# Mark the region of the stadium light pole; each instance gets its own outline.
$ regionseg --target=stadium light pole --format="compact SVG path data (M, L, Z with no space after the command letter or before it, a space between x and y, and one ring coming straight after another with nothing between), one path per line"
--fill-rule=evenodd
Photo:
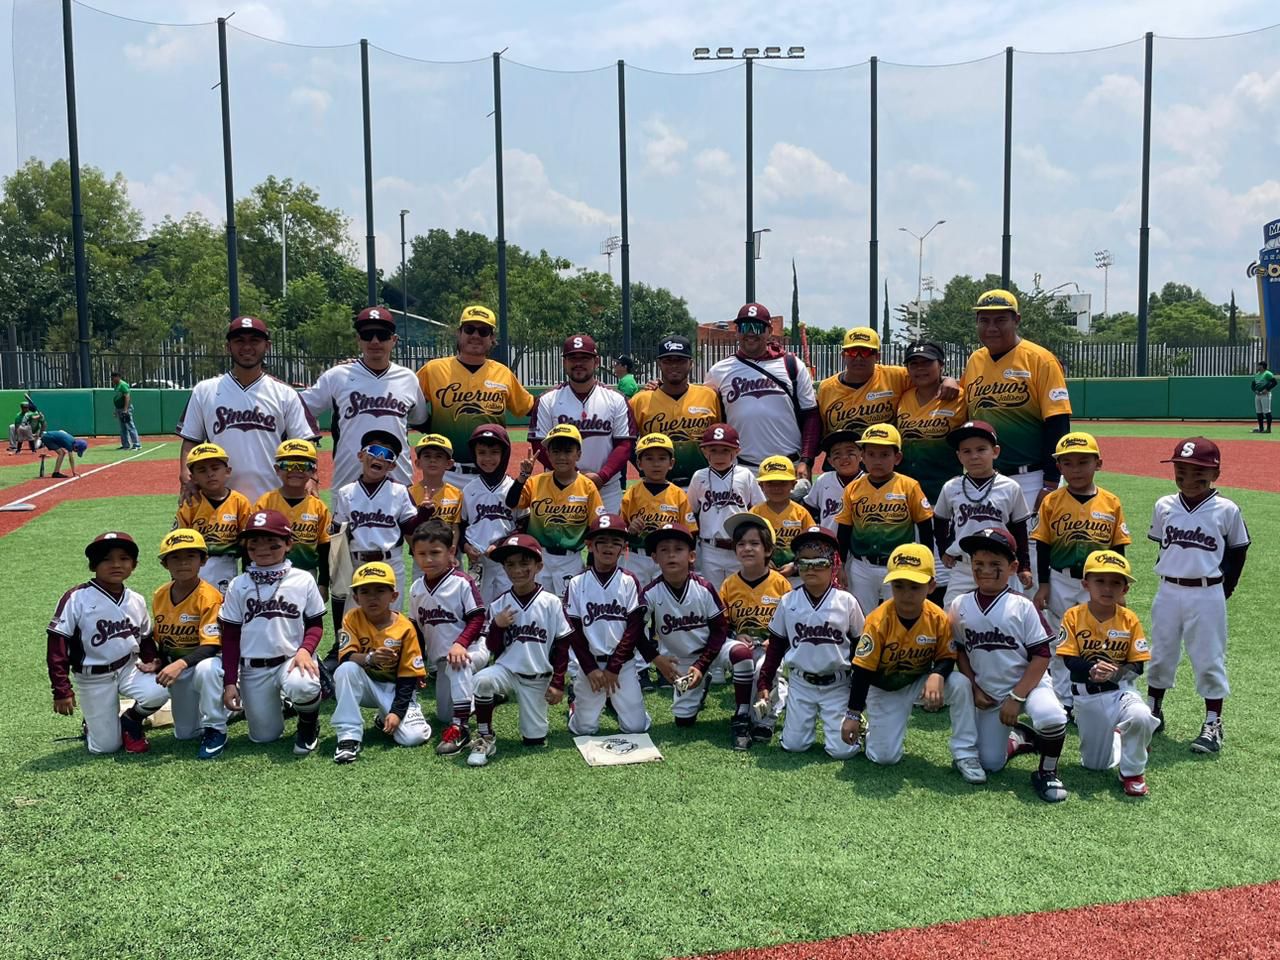
M921 324L921 305L923 276L922 269L924 240L939 226L945 223L945 220L939 220L926 230L922 236L904 227L898 227L899 231L907 233L918 241L918 276L916 306L916 322L913 336L918 338Z
M411 212L407 209L400 209L399 214L400 220L401 274L402 317L407 317L407 303L408 299L407 280L406 237L405 218Z
M1108 292L1109 270L1110 266L1114 265L1114 257L1112 253L1109 249L1095 251L1095 267L1104 271L1104 308L1103 315L1105 316L1109 313L1108 304Z
M283 299L287 294L287 232L286 205L284 201L279 201L278 206L280 211L282 239L281 246L281 258L282 276L281 295Z

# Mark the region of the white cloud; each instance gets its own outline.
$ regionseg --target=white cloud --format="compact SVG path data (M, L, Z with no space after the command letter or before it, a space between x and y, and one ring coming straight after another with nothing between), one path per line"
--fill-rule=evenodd
M766 165L757 181L757 188L763 200L773 202L795 201L801 199L818 199L827 201L842 209L860 209L863 188L855 186L848 177L810 149L780 141L771 148Z
M1280 102L1280 69L1267 78L1258 72L1251 72L1242 77L1236 85L1234 92L1251 100L1259 107L1266 107L1274 101Z
M694 157L694 165L699 172L708 175L724 177L733 175L735 171L730 155L725 151L719 148L709 148L701 151Z
M322 116L328 109L332 100L331 95L326 91L311 87L296 87L289 92L289 101L293 104L310 110L318 117Z
M1076 178L1074 174L1062 167L1056 165L1049 159L1045 147L1041 144L1030 146L1018 143L1014 145L1013 149L1020 176L1025 177L1029 171L1032 179L1040 183L1063 185L1075 182Z
M1133 76L1113 73L1105 75L1087 94L1083 100L1083 106L1089 110L1098 109L1105 111L1122 110L1127 113L1141 115L1144 91L1142 82Z
M225 215L225 207L222 201L196 188L197 177L191 170L175 165L156 172L148 179L128 179L127 186L130 201L143 215L144 224L151 225L159 222L168 216L179 220L189 212L199 213L214 223L221 223Z
M657 116L643 123L643 130L647 137L645 148L647 167L655 172L670 175L680 171L680 159L688 150L688 141L679 135L666 123Z
M124 52L128 61L139 70L166 70L199 58L198 45L201 38L197 27L169 27L163 26L152 29L141 43L129 43L124 45Z
M908 181L958 190L968 193L974 192L975 187L974 183L966 177L953 173L932 164L924 163L913 163L905 165L902 169L902 177Z

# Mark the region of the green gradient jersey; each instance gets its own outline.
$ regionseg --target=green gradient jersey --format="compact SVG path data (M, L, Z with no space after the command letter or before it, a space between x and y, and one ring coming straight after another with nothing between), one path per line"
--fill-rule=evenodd
M469 445L470 436L477 426L488 423L503 424L507 413L517 417L526 417L533 408L533 398L505 365L490 359L474 371L464 365L455 356L430 360L417 372L418 380L431 410L430 431L443 435L451 441L455 463L473 464L473 457Z
M699 445L702 434L710 425L722 421L720 396L716 390L701 384L690 384L686 392L679 397L673 397L661 390L641 390L629 401L637 426L637 438L650 433L663 433L671 439L675 448L675 461L668 479L682 488L686 487L695 472L706 467L707 463Z
M319 568L319 545L330 541L331 514L327 505L315 495L308 495L292 505L279 490L272 490L262 495L253 506L253 511L275 510L285 515L290 522L294 540L287 557L293 565L314 574Z
M856 556L887 556L895 547L916 541L915 525L933 518L932 508L917 480L895 472L888 479L877 484L864 474L853 481L846 487L840 512L836 516L837 524L851 526L851 552Z
M936 397L923 403L918 400L914 389L909 389L898 401L896 424L903 441L903 459L898 469L901 473L918 481L930 502L935 502L944 483L962 472L956 453L947 442L947 435L965 421L965 400L963 395L950 401L941 401Z
M591 520L605 511L597 487L580 472L569 485L561 487L550 471L533 476L523 487L517 507L520 511L527 511L529 532L542 546L573 551L581 548Z
M968 419L986 421L995 429L1002 450L995 467L1001 472L1011 474L1021 467L1038 469L1043 465L1041 443L1044 421L1052 416L1072 413L1069 396L1061 366L1053 354L1037 344L1022 340L1012 349L995 360L984 347L970 355L963 377Z
M1038 520L1031 534L1032 538L1048 547L1050 554L1050 565L1054 570L1065 571L1082 567L1089 554L1093 551L1131 544L1131 539L1120 500L1107 490L1096 486L1094 495L1081 499L1064 486L1053 491L1044 497L1038 511Z

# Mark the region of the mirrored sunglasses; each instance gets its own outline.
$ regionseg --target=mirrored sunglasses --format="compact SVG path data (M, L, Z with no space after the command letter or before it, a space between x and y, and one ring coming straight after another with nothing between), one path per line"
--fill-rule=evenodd
M843 352L846 357L850 357L866 359L873 358L878 352L870 348L856 347L854 348L846 348Z
M806 570L818 570L827 569L831 567L833 563L832 559L828 557L821 557L817 558L803 558L796 561L798 571L803 572Z
M749 335L762 335L768 330L768 325L762 321L748 321L738 323L739 333Z
M316 464L308 460L279 460L275 462L275 470L288 473L297 473L310 472L316 469Z
M393 331L383 327L366 327L358 330L358 335L359 339L366 342L373 341L385 342L391 340L395 335Z
M375 458L389 462L395 462L396 457L392 450L384 446L372 444L364 448L365 453Z

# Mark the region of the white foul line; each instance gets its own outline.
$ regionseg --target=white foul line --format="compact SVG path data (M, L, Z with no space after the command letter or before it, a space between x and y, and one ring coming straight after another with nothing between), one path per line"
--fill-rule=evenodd
M171 441L165 441L154 446L122 459L105 464L87 472L63 480L53 485L12 501L0 507L0 511L8 510L18 505L27 503L37 498L60 488L66 485L88 477L117 465L133 460L155 451L168 444Z

